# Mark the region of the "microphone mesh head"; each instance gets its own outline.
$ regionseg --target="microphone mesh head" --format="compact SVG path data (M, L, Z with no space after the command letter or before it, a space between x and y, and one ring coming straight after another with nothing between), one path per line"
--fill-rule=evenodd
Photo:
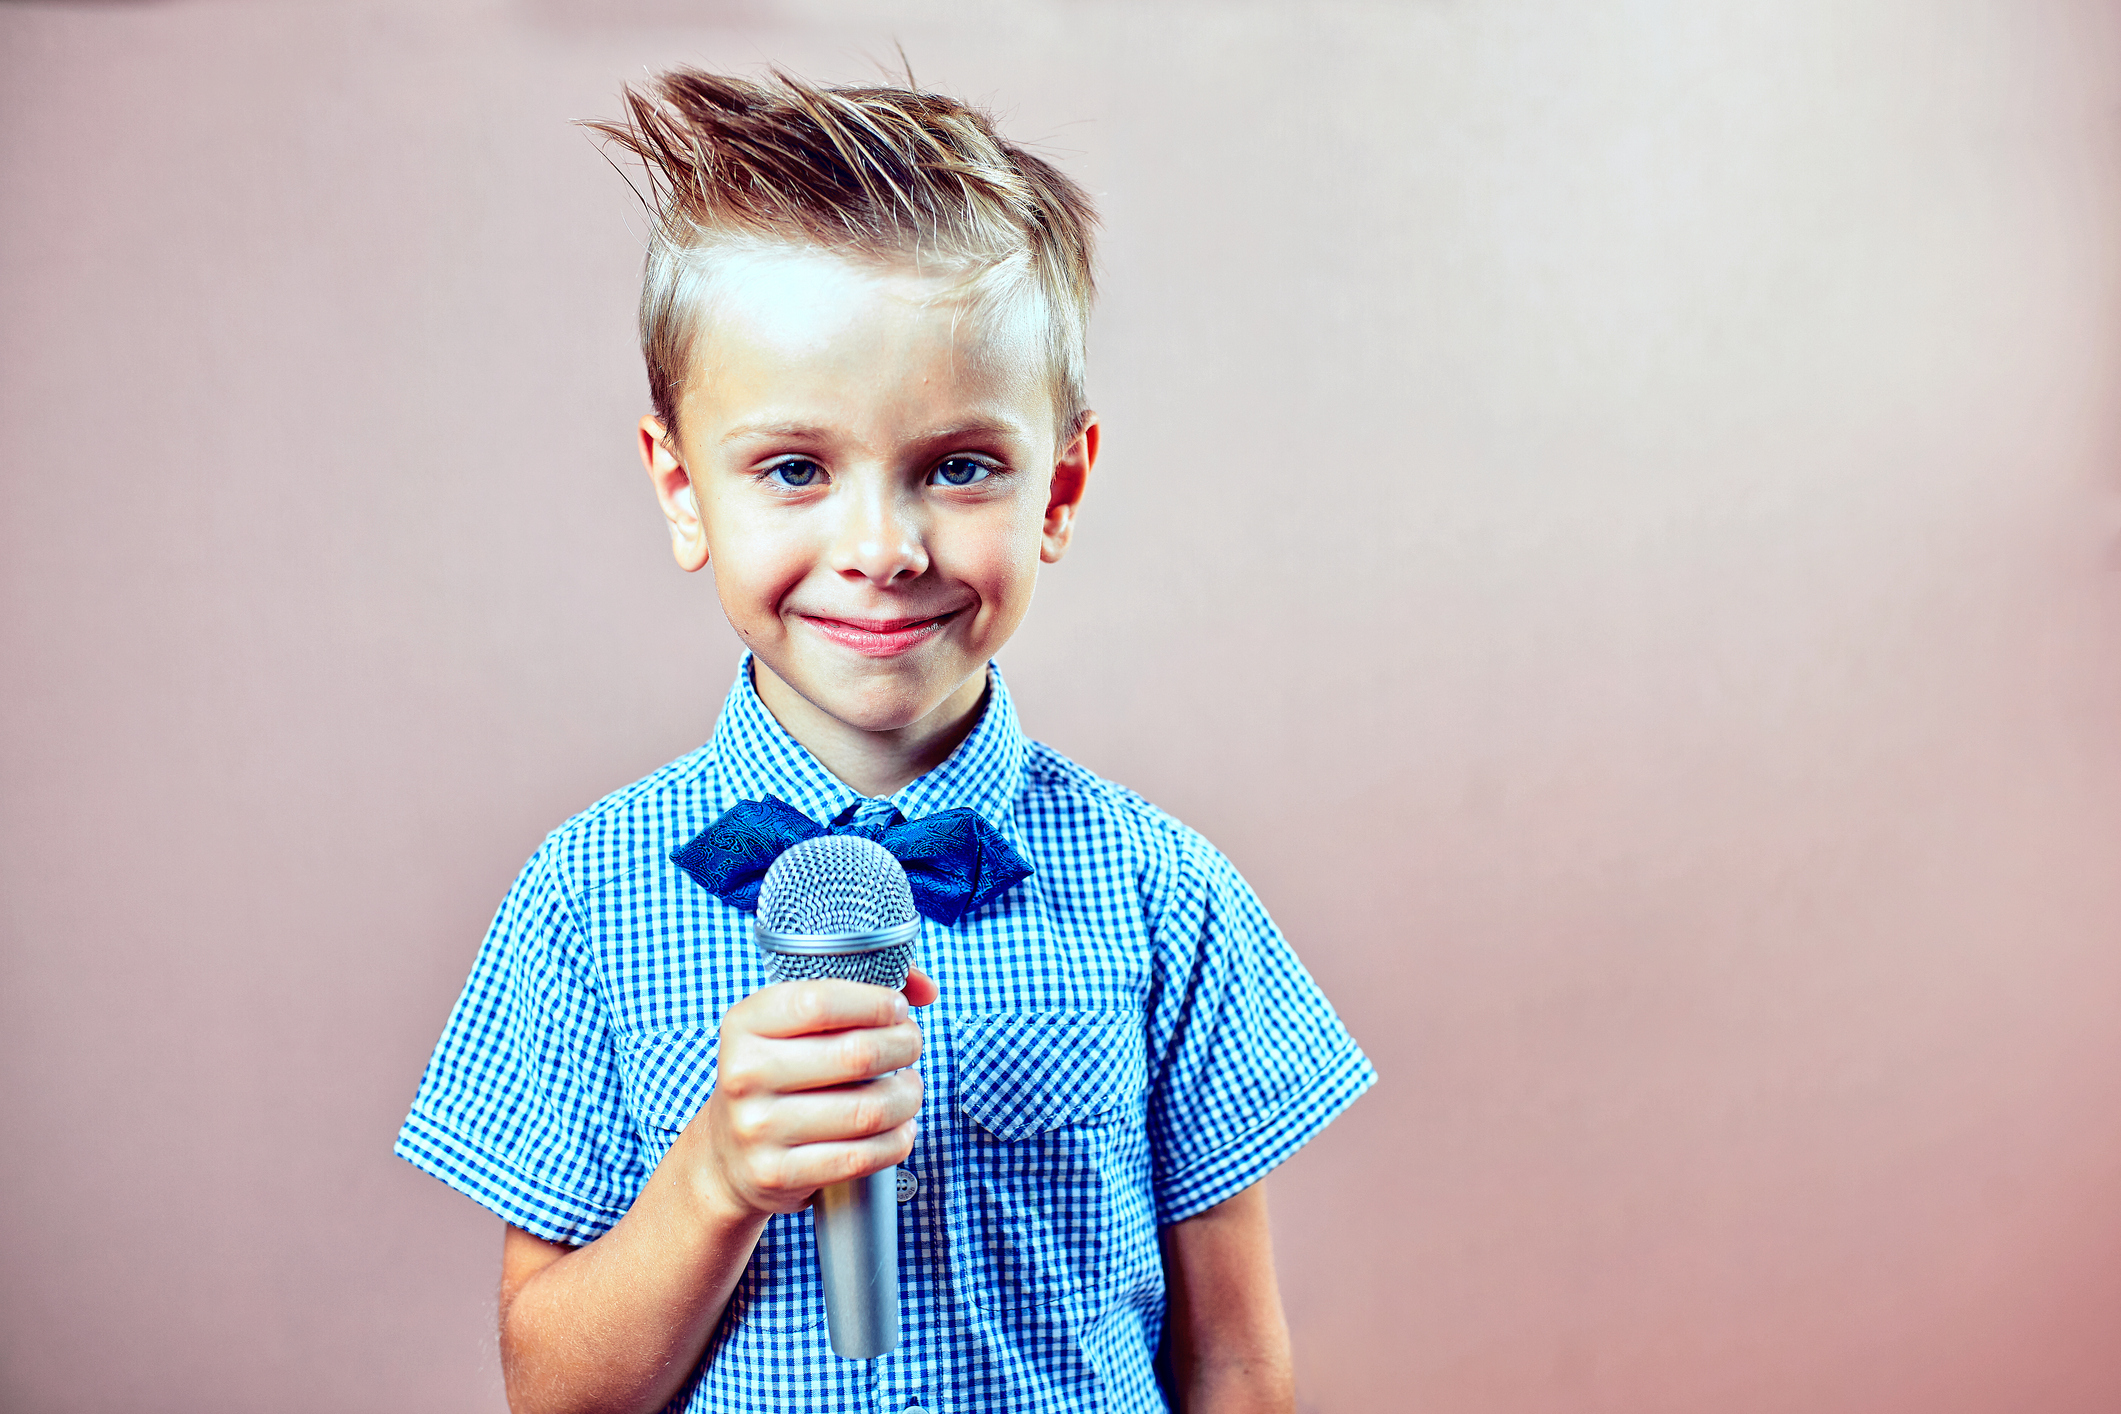
M914 954L914 943L908 942L863 952L830 955L765 952L765 963L770 982L779 982L826 978L835 978L871 984L897 990L904 987Z
M855 936L884 930L915 920L917 913L903 867L884 847L869 839L851 835L830 835L797 842L776 859L762 880L757 909L758 926L767 933L819 936ZM766 943L766 967L773 982L833 976L897 989L903 986L915 947L911 941L859 952L826 955L778 951Z

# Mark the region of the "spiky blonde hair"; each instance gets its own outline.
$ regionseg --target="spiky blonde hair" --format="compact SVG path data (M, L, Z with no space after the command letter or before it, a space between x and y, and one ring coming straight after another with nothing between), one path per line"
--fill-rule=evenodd
M1085 417L1086 332L1094 295L1092 202L1077 184L1041 158L1001 140L986 114L950 98L907 87L825 87L779 72L763 83L681 67L624 90L625 119L587 123L641 163L648 183L643 198L651 223L640 307L640 335L655 414L673 431L706 292L719 262L752 251L801 244L866 260L899 261L958 280L976 306L1028 305L1043 322L1060 449L1073 440Z

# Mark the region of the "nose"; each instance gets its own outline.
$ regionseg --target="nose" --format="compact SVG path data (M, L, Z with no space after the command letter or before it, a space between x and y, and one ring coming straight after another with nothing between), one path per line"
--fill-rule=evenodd
M851 478L856 484L841 502L841 513L832 550L832 567L845 578L863 578L879 588L920 576L930 567L920 511L913 498L883 478Z

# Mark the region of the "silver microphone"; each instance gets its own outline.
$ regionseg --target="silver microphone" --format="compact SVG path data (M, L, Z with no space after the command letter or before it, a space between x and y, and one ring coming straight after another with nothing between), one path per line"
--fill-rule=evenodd
M828 835L798 842L778 856L762 880L753 932L774 982L825 977L842 978L897 989L904 986L921 927L903 866L880 844L856 835ZM831 1349L842 1358L868 1359L894 1349L899 1338L896 1170L887 1168L873 1175L820 1188L812 1204Z

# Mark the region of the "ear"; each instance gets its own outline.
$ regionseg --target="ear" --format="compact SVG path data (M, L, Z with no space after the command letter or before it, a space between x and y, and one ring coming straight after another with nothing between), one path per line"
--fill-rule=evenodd
M670 529L673 555L681 569L693 573L708 564L709 552L696 491L687 468L677 454L675 440L660 420L651 415L643 417L638 425L639 451Z
M1081 428L1055 465L1042 529L1040 557L1045 564L1058 563L1071 541L1076 515L1099 452L1100 428L1094 413L1086 413Z

